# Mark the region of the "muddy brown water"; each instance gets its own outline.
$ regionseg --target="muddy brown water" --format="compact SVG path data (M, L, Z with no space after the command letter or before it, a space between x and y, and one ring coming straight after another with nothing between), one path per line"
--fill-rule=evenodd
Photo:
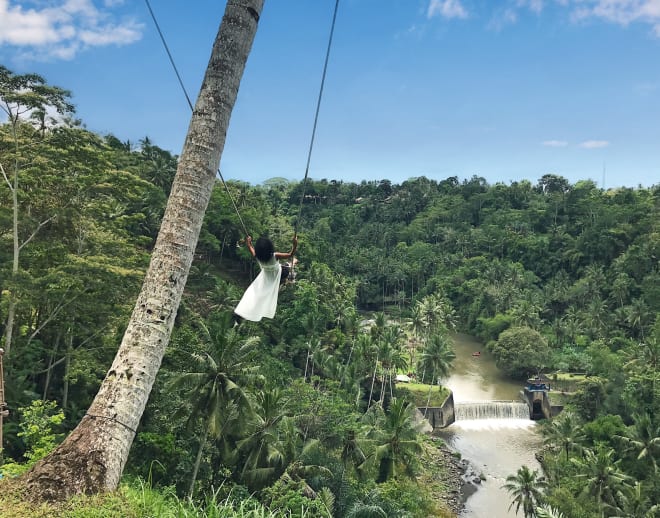
M523 464L532 469L540 469L534 455L541 445L541 440L536 423L528 419L498 417L495 406L491 415L487 413L480 419L460 419L440 432L440 436L465 459L470 463L474 472L484 478L483 482L476 484L477 490L467 498L461 518L501 518L516 517L515 506L509 510L511 498L508 492L501 488L508 475L514 474ZM480 403L487 401L521 401L519 394L523 383L509 380L497 367L491 355L483 349L483 345L470 336L456 335L454 339L456 358L453 364L453 374L443 383L453 390L455 404ZM472 355L480 351L479 357Z

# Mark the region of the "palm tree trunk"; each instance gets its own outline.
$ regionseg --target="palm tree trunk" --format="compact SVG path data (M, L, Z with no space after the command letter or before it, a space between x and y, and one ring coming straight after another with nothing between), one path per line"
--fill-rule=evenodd
M344 380L346 375L346 371L350 363L354 346L355 344L355 340L354 338L351 342L351 347L350 349L348 358L345 364L343 369L339 387L341 389Z
M13 280L17 277L19 268L19 257L21 248L19 244L18 227L18 177L19 173L18 156L18 138L16 132L16 124L12 124L12 130L16 149L13 184L10 188L12 193L12 223L13 245L12 276ZM16 310L16 298L15 287L12 287L9 293L7 316L5 327L4 348L5 354L9 355L12 345L13 330Z
M192 117L161 227L146 276L123 339L113 363L88 411L76 428L56 450L39 462L27 475L27 487L33 499L64 500L75 494L114 490L118 484L134 437L167 346L193 257L204 215L212 192L230 118L247 58L251 48L264 0L235 0L227 4Z
M433 385L431 383L429 390L427 400L427 404L425 408L424 417L426 417L428 409L430 402Z
M307 373L310 360L311 352L311 339L308 343L308 349L306 359L304 375L304 379L306 382L307 378Z
M372 380L369 397L368 408L370 408L371 404L374 386L377 369L378 363L378 353L377 353L374 370L373 377L372 375Z
M394 398L393 393L393 378L392 371L390 371L389 378L390 395L392 400Z
M205 424L202 439L200 443L195 462L193 467L193 471L189 488L189 497L192 498L194 493L194 488L200 465L203 452L208 436L209 431L209 427L208 423Z
M384 406L384 398L386 387L386 382L387 376L386 371L383 371L382 379L381 384L381 390L380 397L379 401L382 409Z
M71 358L73 338L73 334L71 328L67 329L66 345L65 360L63 382L62 409L66 411L68 407L69 379L68 373L69 374Z
M58 332L56 336L55 342L53 348L49 357L49 361L48 366L46 370L46 378L44 382L44 386L42 400L45 401L47 400L48 392L52 376L52 372L54 367L55 356L59 348L61 337L61 332Z

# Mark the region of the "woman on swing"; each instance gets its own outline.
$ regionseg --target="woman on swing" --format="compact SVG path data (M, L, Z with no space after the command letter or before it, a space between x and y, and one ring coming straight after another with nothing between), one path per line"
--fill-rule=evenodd
M298 240L295 234L293 238L292 247L289 253L276 252L271 240L263 236L258 238L253 247L251 235L246 238L246 244L252 256L256 258L261 270L259 274L247 289L234 312L239 317L252 321L260 321L263 317L270 318L274 317L276 310L279 288L292 274L292 264L281 265L279 259L291 259L291 263L295 263L294 255L297 249Z

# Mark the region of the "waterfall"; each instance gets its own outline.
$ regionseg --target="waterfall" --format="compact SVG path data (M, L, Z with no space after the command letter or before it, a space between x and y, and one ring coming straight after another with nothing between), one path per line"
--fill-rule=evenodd
M530 414L528 405L524 402L512 401L478 401L474 402L461 402L455 404L455 416L457 421L462 420L501 419L530 419Z

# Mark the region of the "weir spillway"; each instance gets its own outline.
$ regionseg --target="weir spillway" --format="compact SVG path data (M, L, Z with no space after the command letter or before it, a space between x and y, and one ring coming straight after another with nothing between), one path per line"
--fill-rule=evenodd
M465 420L498 419L530 419L530 410L527 403L519 401L481 401L467 402L463 401L461 402L455 402L454 407L455 417L456 421Z

